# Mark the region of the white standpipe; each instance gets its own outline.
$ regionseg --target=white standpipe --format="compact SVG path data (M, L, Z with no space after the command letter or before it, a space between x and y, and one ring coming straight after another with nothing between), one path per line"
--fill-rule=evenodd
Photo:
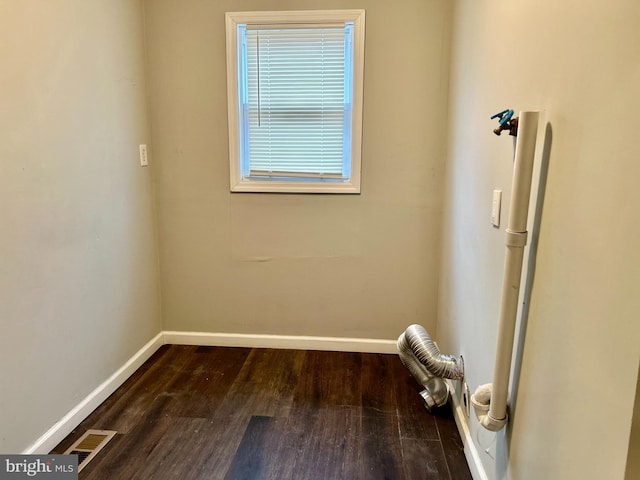
M524 250L527 240L527 223L539 112L520 112L517 136L509 218L506 234L506 247L498 337L493 383L479 386L472 397L471 401L480 422L487 430L498 431L507 423L507 403L511 364L521 279Z

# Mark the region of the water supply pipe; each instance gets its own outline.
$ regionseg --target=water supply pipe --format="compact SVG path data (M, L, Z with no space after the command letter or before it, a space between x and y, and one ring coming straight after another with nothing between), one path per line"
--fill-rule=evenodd
M464 376L464 366L462 357L457 358L450 355L442 354L429 335L424 327L415 324L409 326L398 338L397 346L400 359L414 377L425 389L419 393L423 398L426 408L430 411L435 407L443 406L447 402L449 394L449 388L443 378L462 380Z
M506 247L496 356L494 370L493 383L480 386L470 398L479 421L488 430L497 431L503 428L507 421L507 410L508 390L521 279L524 250L527 240L527 223L539 112L520 112L518 124L509 218L506 234Z

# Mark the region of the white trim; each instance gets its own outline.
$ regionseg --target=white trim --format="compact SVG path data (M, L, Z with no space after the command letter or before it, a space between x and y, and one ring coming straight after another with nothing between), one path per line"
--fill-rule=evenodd
M455 384L452 380L446 380L450 390L450 398L453 403L453 411L456 424L464 446L464 453L471 473L474 480L488 480L489 478L484 468L478 451L472 437L464 408L460 403L458 394L456 393Z
M396 340L359 338L300 336L224 333L162 331L139 350L120 368L74 407L60 420L23 452L23 454L47 454L54 448L135 372L147 360L164 344L212 346L229 346L259 348L267 348L377 353L396 353Z
M364 10L360 9L346 9L344 10L309 10L287 11L254 11L228 12L225 14L228 20L230 17L237 25L239 23L258 24L262 23L267 24L279 23L284 24L301 24L310 23L314 24L327 23L343 23L346 21L353 21L354 23L360 20L364 14Z
M238 57L237 34L237 25L241 22L239 17L234 18L233 14L225 13L226 37L226 56L227 78L227 98L228 120L228 128L229 142L228 147L230 162L230 183L232 187L237 183L240 175L239 157L240 159L239 144L238 91Z
M342 182L292 181L280 181L258 180L253 179L249 180L239 180L231 186L230 192L242 192L265 193L276 192L285 193L329 193L360 194L360 188L353 182L353 175L351 180Z
M374 353L397 353L396 346L396 340L372 339L364 338L301 336L253 334L164 331L164 344L215 346L226 346L260 348L295 349Z
M160 332L137 352L120 368L72 409L60 420L23 452L23 454L47 454L56 446L119 387L163 344L163 332Z
M351 9L347 10L326 10L225 12L226 46L227 95L230 177L230 192L257 192L355 194L361 193L362 117L364 82L365 9ZM321 24L353 22L354 26L353 51L353 81L350 179L342 182L296 181L282 181L263 179L253 179L243 178L240 167L240 121L238 111L238 47L237 28L239 24Z

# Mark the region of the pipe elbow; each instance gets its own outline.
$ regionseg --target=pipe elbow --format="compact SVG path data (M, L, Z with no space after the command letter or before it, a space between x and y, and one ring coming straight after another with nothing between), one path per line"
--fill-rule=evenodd
M492 390L492 384L485 384L480 386L479 386L471 397L471 402L476 416L481 425L488 430L496 432L502 429L507 424L507 417L500 419L495 419L489 414Z

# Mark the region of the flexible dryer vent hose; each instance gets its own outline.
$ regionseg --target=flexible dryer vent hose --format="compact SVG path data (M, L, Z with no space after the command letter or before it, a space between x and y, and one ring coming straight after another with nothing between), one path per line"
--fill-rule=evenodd
M462 359L450 355L442 354L427 332L422 326L415 324L408 327L398 339L397 347L400 359L414 377L425 389L421 394L428 410L444 405L448 400L449 389L443 378L461 380L464 376L464 368Z

